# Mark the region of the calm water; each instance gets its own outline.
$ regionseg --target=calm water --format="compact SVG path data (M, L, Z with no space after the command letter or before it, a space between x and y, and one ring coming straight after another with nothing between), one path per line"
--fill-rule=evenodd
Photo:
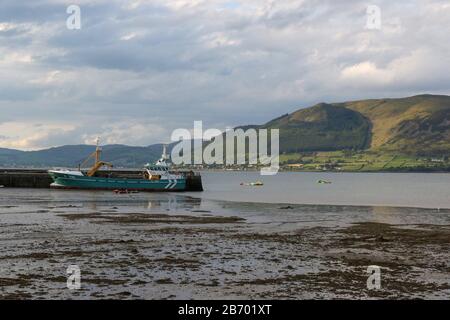
M203 172L202 175L205 191L201 193L190 193L190 195L204 199L245 202L274 203L305 204L346 205L365 206L394 206L432 208L450 208L450 174L444 173L305 173L281 172L274 176L260 176L258 172ZM263 187L240 186L241 182L253 182L259 180L265 183ZM329 180L333 184L317 184L319 179Z
M54 213L70 212L87 213L114 209L122 213L146 212L176 214L193 214L238 215L253 223L279 223L294 228L298 225L324 225L335 226L357 222L372 221L394 224L448 224L450 220L450 174L339 173L280 173L276 176L262 177L256 172L202 172L205 192L179 193L143 193L118 195L110 191L74 191L43 189L24 189L4 188L0 189L0 222L16 222L23 219L29 222L35 218L37 223L42 223L43 216L54 220ZM259 180L263 181L265 186L259 187L242 186L240 182L250 182ZM332 184L317 184L318 179L330 180Z

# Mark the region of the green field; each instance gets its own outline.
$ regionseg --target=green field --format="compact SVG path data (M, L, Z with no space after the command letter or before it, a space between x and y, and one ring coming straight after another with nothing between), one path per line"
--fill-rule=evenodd
M358 171L365 172L388 171L450 171L450 162L447 157L432 158L385 153L367 152L334 151L334 152L293 153L280 155L280 163L283 169L287 170L306 171L349 171L353 172Z

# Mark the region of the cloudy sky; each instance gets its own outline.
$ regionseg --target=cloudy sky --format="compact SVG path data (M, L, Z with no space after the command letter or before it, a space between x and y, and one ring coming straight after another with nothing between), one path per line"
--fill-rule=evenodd
M398 97L424 93L450 94L450 1L444 0L398 1L272 0L21 0L1 0L0 5L0 147L30 150L65 144L91 143L100 135L104 143L119 143L142 145L169 141L174 128L192 128L194 120L202 120L205 127L224 129L228 126L264 123L272 118L318 102L333 102L375 97ZM73 3L81 8L81 29L69 30L66 25L67 7ZM381 24L379 29L372 27L373 15L367 13L368 5L377 5L381 11Z

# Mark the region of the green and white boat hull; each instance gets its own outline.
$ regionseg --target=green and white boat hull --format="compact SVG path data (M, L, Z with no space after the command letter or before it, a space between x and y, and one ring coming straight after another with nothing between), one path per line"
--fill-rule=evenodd
M116 178L110 177L93 177L85 176L80 172L66 170L68 171L48 170L49 174L52 178L54 182L51 184L51 188L72 189L107 190L150 191L164 192L169 191L184 191L186 188L186 181L185 177L178 177L174 179L163 179L159 180L139 179Z

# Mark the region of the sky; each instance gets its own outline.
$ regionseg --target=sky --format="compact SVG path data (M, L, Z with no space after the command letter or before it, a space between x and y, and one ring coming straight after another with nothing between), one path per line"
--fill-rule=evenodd
M92 144L99 135L103 144L148 145L161 142L169 142L172 131L178 128L192 128L195 120L203 121L203 127L220 129L247 124L262 124L283 114L321 102L336 102L370 98L402 97L425 93L450 95L450 2L446 0L399 1L271 0L35 0L1 0L0 5L0 148L33 150L68 144ZM67 28L67 22L74 12L66 13L70 4L80 7L80 29Z

